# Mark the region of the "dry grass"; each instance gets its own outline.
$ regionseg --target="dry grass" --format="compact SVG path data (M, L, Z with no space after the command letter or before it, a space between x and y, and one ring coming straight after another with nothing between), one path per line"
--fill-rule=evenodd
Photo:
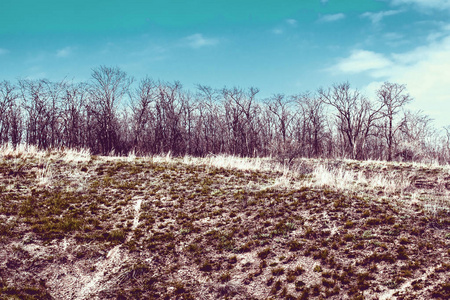
M248 299L282 298L287 299L387 299L391 297L406 299L447 299L449 295L450 260L449 205L450 174L447 166L341 160L297 160L288 168L269 158L242 158L229 156L191 157L175 158L170 155L147 157L96 157L83 150L38 151L34 148L13 149L5 145L0 152L0 275L0 298L63 299L119 298L124 299L215 299L219 298Z

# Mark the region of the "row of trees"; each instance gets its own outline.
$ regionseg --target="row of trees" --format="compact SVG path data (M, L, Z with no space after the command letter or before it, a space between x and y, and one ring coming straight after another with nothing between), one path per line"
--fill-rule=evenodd
M102 66L93 70L90 82L79 83L62 82L51 82L47 80L20 80L15 84L5 81L0 83L0 143L10 143L14 146L23 143L34 145L44 149L61 147L76 148L89 148L94 154L125 154L131 151L141 154L155 154L171 152L175 155L188 154L198 156L222 153L244 156L272 156L289 161L296 157L343 157L357 159L379 159L438 160L446 163L450 161L450 127L441 133L433 128L430 118L420 113L407 111L405 106L412 100L403 85L386 82L378 89L376 99L370 100L357 90L351 88L349 83L342 83L316 92L287 96L279 93L267 99L258 99L258 89L227 88L219 89L198 85L195 92L184 90L179 82L169 83L145 78L137 83L121 69Z

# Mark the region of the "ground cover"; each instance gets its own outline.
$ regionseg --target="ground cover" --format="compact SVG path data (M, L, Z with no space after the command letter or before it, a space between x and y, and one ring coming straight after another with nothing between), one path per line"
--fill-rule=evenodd
M217 156L204 158L140 157L98 157L84 153L65 151L31 152L10 150L0 154L0 299L222 299L448 299L450 295L450 171L448 167L407 163L368 162L325 160L298 160L288 167L269 159L247 159Z

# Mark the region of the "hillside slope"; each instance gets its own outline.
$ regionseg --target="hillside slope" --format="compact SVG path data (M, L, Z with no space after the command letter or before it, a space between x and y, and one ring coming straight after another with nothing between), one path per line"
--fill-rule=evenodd
M153 157L139 158L132 156L123 158L97 157L82 153L56 152L27 153L18 151L1 154L0 159L0 300L15 297L31 299L263 299L272 298L301 299L327 298L332 299L448 299L450 295L450 174L448 168L408 164L373 162L298 160L289 170L268 159L243 159L230 157L190 158Z

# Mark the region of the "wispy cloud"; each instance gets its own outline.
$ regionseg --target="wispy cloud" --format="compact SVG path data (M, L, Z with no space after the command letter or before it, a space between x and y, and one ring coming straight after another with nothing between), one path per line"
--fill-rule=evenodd
M449 101L450 89L448 82L448 78L450 78L450 34L447 34L444 38L431 42L427 45L418 47L412 50L401 53L389 53L385 54L364 50L355 50L346 58L340 60L334 67L328 70L333 73L337 71L349 74L362 73L366 74L374 79L372 86L375 86L378 82L386 80L399 83L406 84L409 92L416 100L416 107L428 107L427 113L440 124L449 125L448 116L442 109L442 106Z
M71 55L73 51L74 50L70 47L66 47L58 50L57 49L56 56L60 58L65 58Z
M191 35L184 38L183 41L190 47L196 49L204 47L217 45L220 41L217 39L204 37L202 34L198 33Z
M440 28L429 33L427 37L427 40L430 42L434 42L450 34L450 24L440 24Z
M387 32L381 36L382 38L388 46L393 47L397 47L401 45L404 45L408 43L408 39L405 39L405 36L401 34L394 32Z
M392 0L392 3L396 5L407 4L411 4L416 5L420 7L430 8L434 9L445 10L450 9L450 1L448 0Z
M0 55L6 54L9 53L9 50L2 48L0 48Z
M273 34L277 35L281 35L288 32L293 28L297 27L298 23L298 21L294 19L287 19L282 23L281 23L276 27L269 31Z
M370 19L373 24L377 24L381 22L383 18L387 17L388 16L392 16L400 13L403 11L397 10L391 10L387 11L382 11L374 13L372 12L366 12L360 15L362 17Z
M287 18L286 23L292 26L296 26L298 22L296 21L298 20L292 19L288 19Z
M373 70L381 69L391 65L391 61L381 54L370 51L362 50L358 49L353 51L349 57L340 60L331 70L334 72L354 73L358 73Z
M284 30L283 30L279 28L275 28L271 30L272 33L278 35L280 35L284 33Z
M27 69L26 74L30 74L24 78L29 79L31 79L32 80L45 78L47 77L47 73L44 71L43 71L41 66L37 65L36 65Z
M388 32L384 34L383 33L383 37L387 40L398 40L403 38L403 35L395 32Z
M329 14L321 16L319 19L320 22L333 22L344 19L346 17L345 14L341 13L336 13L338 14Z

